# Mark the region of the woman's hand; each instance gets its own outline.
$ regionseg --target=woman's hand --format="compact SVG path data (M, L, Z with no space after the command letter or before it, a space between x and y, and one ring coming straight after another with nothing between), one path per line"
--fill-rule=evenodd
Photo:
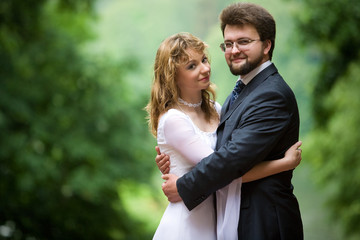
M297 167L300 163L302 159L301 155L302 151L299 147L303 144L302 143L301 141L298 141L287 150L283 159L287 162L288 166L288 170L291 170Z
M170 159L168 155L164 154L161 153L159 147L157 146L156 145L155 149L157 153L157 155L155 159L155 161L159 169L162 173L163 174L168 174L170 171Z

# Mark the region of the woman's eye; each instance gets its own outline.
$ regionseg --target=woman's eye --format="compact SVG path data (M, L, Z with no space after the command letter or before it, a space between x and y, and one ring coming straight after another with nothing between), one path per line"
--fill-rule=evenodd
M208 58L206 57L204 57L202 62L205 63L209 62L208 61Z
M188 65L187 69L190 69L188 70L193 69L196 67L195 64L191 64L189 65Z

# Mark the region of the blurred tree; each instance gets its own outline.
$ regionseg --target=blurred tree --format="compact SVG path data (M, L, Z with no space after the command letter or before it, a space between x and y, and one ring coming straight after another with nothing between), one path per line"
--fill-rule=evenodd
M346 0L342 1L338 0L321 0L317 1L305 0L299 0L304 3L305 7L298 17L300 35L305 45L315 44L317 50L314 50L313 56L320 59L322 65L316 82L314 88L313 100L315 121L318 127L326 126L326 122L331 116L332 111L324 103L323 99L328 93L348 68L350 64L359 58L360 40L359 26L360 16L360 2L351 0Z
M133 59L119 64L104 57L94 57L84 53L83 44L93 36L89 30L94 0L75 1L65 0L25 0L0 1L0 198L0 239L133 239L150 238L139 223L129 216L120 200L122 192L118 187L122 181L146 182L149 177L151 162L143 161L152 141L147 141L148 131L144 122L145 112L141 109L145 105L144 96L137 96L135 90L130 88L123 79L137 65Z
M332 190L329 201L331 210L335 218L344 225L346 237L353 235L357 240L360 236L360 197L360 161L360 155L357 150L360 137L357 130L360 122L360 100L359 96L360 88L359 76L360 72L360 2L351 0L336 1L332 0L321 0L317 1L301 0L305 7L298 16L298 22L303 43L309 46L313 44L315 50L314 55L321 64L318 77L315 83L313 95L313 111L315 119L315 129L306 141L308 148L304 153L304 158L311 159L316 167L316 175L321 182Z

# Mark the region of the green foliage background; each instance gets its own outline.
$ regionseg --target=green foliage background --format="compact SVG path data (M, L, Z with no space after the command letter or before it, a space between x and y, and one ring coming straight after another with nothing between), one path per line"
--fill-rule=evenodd
M143 108L148 100L152 77L152 66L157 48L163 39L172 34L183 31L197 35L208 43L212 67L212 80L218 87L218 100L221 104L233 87L236 78L230 74L218 45L222 40L217 17L222 9L233 1L207 0L186 0L178 1L156 0L141 1L109 0L84 0L80 1L58 0L2 0L0 6L0 239L151 239L167 203L161 191L161 177L154 164L155 140L148 131ZM301 136L304 151L302 164L295 170L294 183L302 214L306 239L357 239L360 235L360 200L359 154L356 147L360 139L357 129L360 121L359 106L360 71L359 42L360 3L350 0L276 0L268 1L252 0L268 9L277 20L277 40L273 61L296 94L301 116Z
M314 118L314 128L305 139L309 144L305 151L304 157L311 159L312 164L316 178L321 185L329 190L327 205L331 215L341 226L347 239L358 239L360 235L360 229L357 227L360 223L360 178L359 163L360 155L357 150L360 135L358 129L360 118L359 112L360 102L359 94L360 90L359 74L360 68L360 40L359 35L360 31L360 2L350 0L340 1L323 0L319 1L302 0L306 7L306 11L297 13L299 30L304 33L301 37L302 42L312 47L318 56L320 65L312 94L312 111Z

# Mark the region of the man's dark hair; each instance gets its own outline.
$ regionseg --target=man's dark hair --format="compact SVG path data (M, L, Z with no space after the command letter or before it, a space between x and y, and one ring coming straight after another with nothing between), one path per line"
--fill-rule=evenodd
M275 21L271 14L267 10L260 6L255 4L249 3L243 3L239 2L230 5L223 10L220 15L221 29L224 36L225 25L244 25L248 24L253 26L257 31L262 41L266 40L270 40L272 44L269 54L270 60L272 59L272 55L275 45L276 26Z

